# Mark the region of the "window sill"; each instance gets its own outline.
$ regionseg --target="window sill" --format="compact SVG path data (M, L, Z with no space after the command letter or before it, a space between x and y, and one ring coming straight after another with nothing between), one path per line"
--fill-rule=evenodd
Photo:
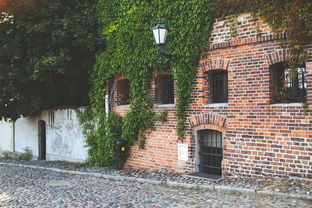
M127 104L125 105L118 105L115 107L129 107L131 105Z
M153 106L158 107L175 107L175 104L156 104Z
M299 107L303 106L303 103L277 103L273 104L270 104L270 106L281 106L285 107L290 106L295 106Z
M228 105L228 103L213 103L209 104L205 104L204 107L227 107Z

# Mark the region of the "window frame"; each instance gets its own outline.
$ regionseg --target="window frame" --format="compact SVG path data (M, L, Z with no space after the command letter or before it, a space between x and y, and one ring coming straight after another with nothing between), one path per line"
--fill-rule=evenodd
M270 90L271 94L270 98L272 103L299 103L307 101L307 71L305 65L301 65L296 67L295 73L289 66L287 62L280 62L270 66L270 76L271 80L270 85ZM301 80L300 81L299 76L301 76ZM295 79L292 78L295 76Z
M128 105L130 104L130 98L131 100L130 93L130 80L126 78L124 78L116 81L117 87L117 97L116 95L117 101L117 106Z
M174 104L175 102L175 97L174 80L173 75L169 74L162 74L155 77L156 88L155 99L157 104L163 105L167 105Z
M217 70L212 70L206 73L207 74L207 78L208 88L206 95L208 96L208 103L211 104L228 103L228 70L225 70L219 69ZM220 88L220 84L222 87L221 93L218 91ZM217 84L219 87L216 87ZM218 94L219 96L215 96ZM220 94L222 94L222 96L220 96Z
M222 161L224 158L224 139L223 137L224 135L222 131L211 129L201 129L196 132L196 151L197 155L196 170L200 173L221 177L222 175Z

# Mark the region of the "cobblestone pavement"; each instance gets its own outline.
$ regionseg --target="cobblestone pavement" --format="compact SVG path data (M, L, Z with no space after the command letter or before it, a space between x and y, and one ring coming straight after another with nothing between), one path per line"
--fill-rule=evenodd
M142 183L121 181L113 181L92 177L74 175L17 167L0 166L0 207L38 207L42 208L47 207L84 207L162 207L232 207L276 207L280 208L285 207L312 207L312 203L307 201L283 198L276 198L267 196L230 194L209 192L203 192L191 190L167 187Z
M42 167L52 168L56 168L64 170L77 171L84 172L97 173L116 176L127 176L136 178L149 179L161 181L170 181L174 182L190 184L207 185L214 185L229 186L239 188L257 189L259 191L273 191L281 193L296 194L306 195L308 196L312 195L312 183L310 182L300 181L285 179L266 180L262 179L234 177L230 178L221 178L217 180L212 180L204 178L192 177L187 176L183 174L154 170L145 170L123 169L118 170L106 167L91 167L79 166L82 164L78 164L62 161L25 161L7 160L0 158L0 162L17 164L30 165Z

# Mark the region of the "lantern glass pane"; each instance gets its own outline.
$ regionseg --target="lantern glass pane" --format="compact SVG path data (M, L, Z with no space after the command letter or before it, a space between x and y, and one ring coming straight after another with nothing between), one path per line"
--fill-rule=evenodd
M160 32L160 44L165 44L166 39L167 35L167 29L161 29L159 30Z
M165 44L167 33L167 29L163 28L157 28L153 29L153 32L155 40L157 45L160 45Z
M156 43L158 46L160 44L159 31L158 27L157 29L153 29L153 32Z

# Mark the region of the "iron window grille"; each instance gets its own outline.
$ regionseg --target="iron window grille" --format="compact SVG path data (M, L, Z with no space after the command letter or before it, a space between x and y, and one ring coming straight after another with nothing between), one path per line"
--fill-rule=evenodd
M271 68L271 76L272 84L271 82L272 100L274 103L299 102L305 102L307 99L307 82L306 78L307 74L305 66L301 66L294 69L289 68L287 63L280 63L274 64Z
M156 95L157 97L156 99L158 103L163 104L174 104L174 83L173 76L171 75L167 75L165 76L161 76L157 77L156 81L157 83L157 91Z
M228 80L227 71L223 70L219 70L214 72L211 74L211 82L210 87L212 94L212 102L215 103L227 103L228 101Z
M117 82L117 89L118 96L117 94L118 99L117 101L118 105L126 105L130 103L130 83L129 79L122 79Z
M217 175L221 176L222 174L222 166L221 166L223 158L223 150L222 133L218 131L212 130L202 130L198 132L199 140L198 139L199 145L199 162L198 166L200 172L210 174Z

